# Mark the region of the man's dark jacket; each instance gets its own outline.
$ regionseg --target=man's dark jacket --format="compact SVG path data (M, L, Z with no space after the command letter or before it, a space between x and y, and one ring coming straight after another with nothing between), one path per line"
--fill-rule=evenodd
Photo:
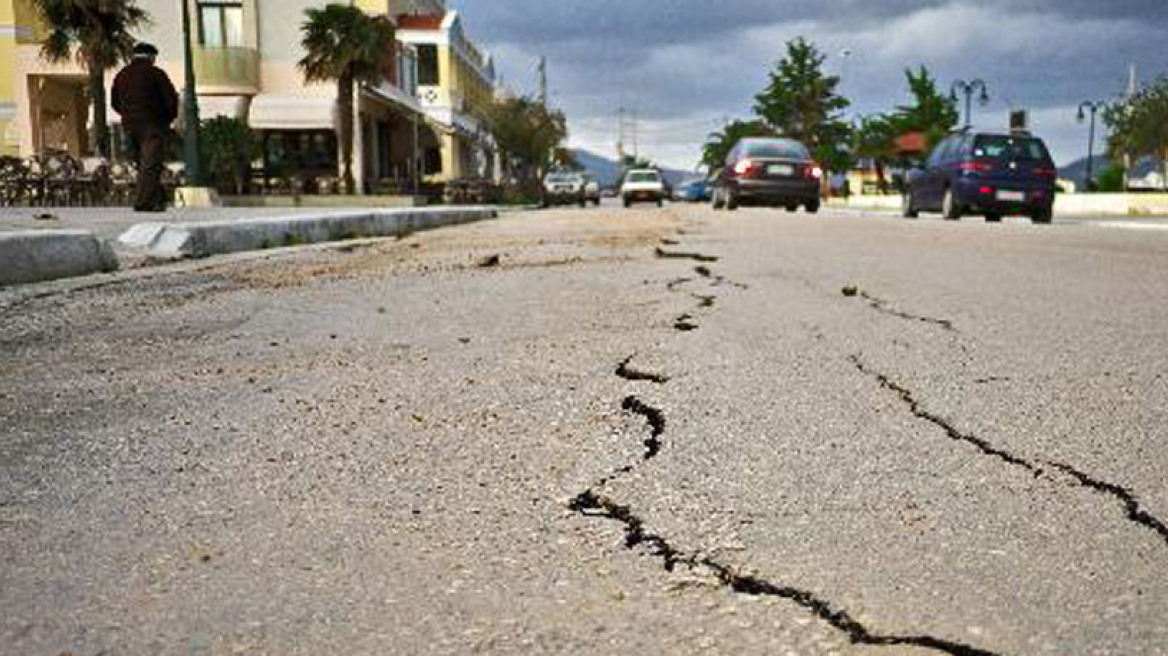
M177 93L169 78L164 71L145 59L133 60L117 74L113 83L111 103L114 109L121 115L123 124L128 128L152 126L166 128L177 118L179 105Z

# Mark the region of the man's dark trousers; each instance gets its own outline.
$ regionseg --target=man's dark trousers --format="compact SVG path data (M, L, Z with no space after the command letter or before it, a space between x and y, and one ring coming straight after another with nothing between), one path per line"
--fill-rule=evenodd
M167 203L161 181L162 172L167 151L168 134L166 128L156 125L145 124L126 127L134 145L134 156L137 168L137 180L135 192L134 209L138 211L163 211Z

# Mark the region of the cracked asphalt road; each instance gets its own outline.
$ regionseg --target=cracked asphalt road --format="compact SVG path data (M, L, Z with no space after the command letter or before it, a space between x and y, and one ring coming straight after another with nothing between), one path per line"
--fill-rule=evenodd
M119 274L94 287L61 285L0 293L0 654L608 654L633 650L721 654L1168 654L1168 485L1162 474L1168 464L1168 236L1073 226L1041 227L743 211L731 214L675 204L666 208L554 210L390 240L283 251Z

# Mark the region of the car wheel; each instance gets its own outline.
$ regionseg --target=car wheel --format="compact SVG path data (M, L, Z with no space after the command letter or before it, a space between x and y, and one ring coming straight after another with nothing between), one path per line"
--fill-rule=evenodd
M912 218L914 219L919 217L919 211L916 207L914 198L911 191L906 190L902 196L902 214L904 218Z
M656 203L659 208L662 207L663 207L664 203L663 199L659 198L658 198L656 202Z
M785 210L790 213L796 212L798 208L798 206L794 205L785 205Z
M581 197L578 203L580 208L586 208L587 206L587 200L585 197Z
M736 194L731 189L726 189L724 193L726 197L725 201L726 209L732 211L738 210L740 202Z
M625 208L627 208L631 207L632 203L632 201L627 197L626 196L623 200L623 204Z
M1000 223L1003 218L1001 214L995 214L991 213L985 215L985 219L987 223Z
M962 209L958 204L951 189L947 188L944 193L942 204L942 214L945 220L959 220L962 215Z
M820 201L816 200L805 205L805 212L813 214L818 213L820 206Z
M725 205L722 197L721 190L716 188L712 193L711 197L712 207L713 210L720 210L724 209Z
M1053 213L1052 208L1048 206L1038 211L1031 215L1032 222L1038 224L1048 224L1052 223Z

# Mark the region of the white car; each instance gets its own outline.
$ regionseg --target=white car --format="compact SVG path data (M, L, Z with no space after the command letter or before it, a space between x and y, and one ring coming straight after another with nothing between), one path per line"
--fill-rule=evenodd
M586 206L586 183L584 178L581 174L572 172L556 172L547 174L544 180L543 187L543 206L550 206L564 204L578 204L582 207Z
M587 173L584 177L585 181L584 190L584 195L587 202L592 202L594 205L599 206L601 201L601 193L599 183Z
M632 169L626 173L621 186L621 195L625 207L629 207L635 202L655 202L659 207L663 205L666 192L663 180L659 171L652 169Z

